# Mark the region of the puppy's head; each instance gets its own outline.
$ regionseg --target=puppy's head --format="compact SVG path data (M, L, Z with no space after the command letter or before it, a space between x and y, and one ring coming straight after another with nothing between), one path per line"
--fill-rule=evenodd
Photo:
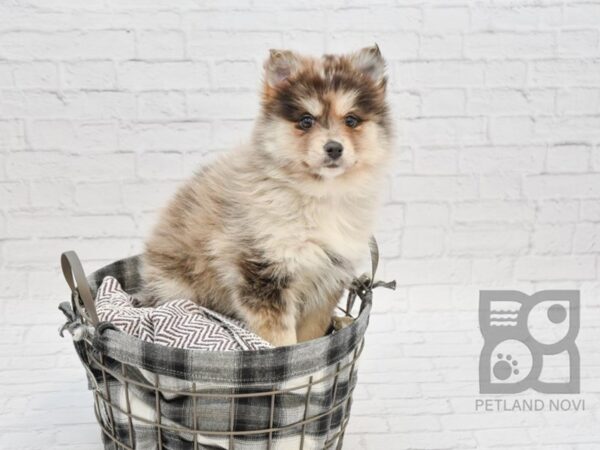
M378 47L374 46L346 55L325 55L320 58L306 57L290 51L271 50L269 58L265 62L264 86L262 102L263 111L256 130L257 145L268 155L271 161L295 179L309 179L314 181L352 179L375 171L387 161L391 131L386 96L385 62Z

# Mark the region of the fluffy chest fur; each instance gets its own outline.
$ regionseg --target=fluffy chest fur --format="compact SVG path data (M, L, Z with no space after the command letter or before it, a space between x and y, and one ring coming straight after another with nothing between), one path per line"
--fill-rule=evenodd
M264 197L255 198L248 209L248 218L256 233L256 237L265 244L263 248L271 258L285 263L292 272L301 271L322 270L324 265L330 263L332 259L343 260L346 264L353 265L364 255L365 249L371 226L371 205L362 205L358 200L331 197L325 198L303 198L294 193L280 191L274 191ZM273 208L273 204L279 204L278 208Z

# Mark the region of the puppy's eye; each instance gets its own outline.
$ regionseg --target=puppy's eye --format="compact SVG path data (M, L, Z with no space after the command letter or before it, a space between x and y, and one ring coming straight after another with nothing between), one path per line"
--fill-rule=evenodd
M315 122L315 118L308 114L304 114L300 119L298 123L298 125L301 129L306 130L310 129L314 124Z
M349 128L354 128L359 125L360 121L361 120L357 117L351 114L350 114L346 116L344 120L346 126L351 127Z

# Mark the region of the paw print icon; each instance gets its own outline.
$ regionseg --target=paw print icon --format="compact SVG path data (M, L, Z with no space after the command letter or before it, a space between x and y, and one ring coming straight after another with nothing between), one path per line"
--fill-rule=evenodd
M480 329L484 339L484 344L480 355L479 366L480 394L503 393L518 393L531 388L542 393L579 393L580 387L579 373L580 369L579 353L575 343L580 324L580 293L575 290L547 290L528 295L519 291L498 290L494 291L480 291L479 318Z

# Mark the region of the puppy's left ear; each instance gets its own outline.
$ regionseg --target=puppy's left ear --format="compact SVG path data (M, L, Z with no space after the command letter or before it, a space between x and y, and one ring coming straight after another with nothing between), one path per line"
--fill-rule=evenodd
M350 60L359 72L361 72L366 76L372 79L375 83L381 83L384 87L386 82L385 71L386 63L377 44L373 46L362 48L362 49L350 55Z

